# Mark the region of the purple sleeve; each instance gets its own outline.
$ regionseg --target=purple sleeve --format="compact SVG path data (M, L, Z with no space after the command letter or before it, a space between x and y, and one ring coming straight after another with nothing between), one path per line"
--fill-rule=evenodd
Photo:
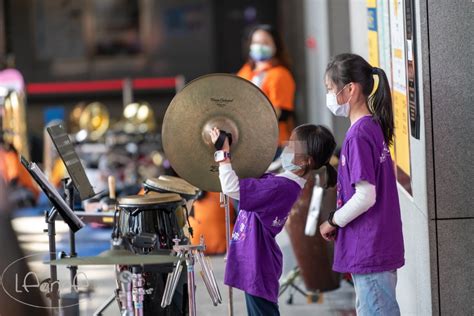
M265 175L259 179L253 178L240 179L240 208L249 211L256 211L264 209L270 201L278 196L278 185L272 180L273 176Z
M375 172L376 165L375 164L376 159L375 158L376 153L374 148L370 142L366 139L362 137L353 137L348 143L348 147L347 151L348 155L347 160L347 164L349 169L350 181L351 185L354 186L361 181L366 181L373 185L376 185Z

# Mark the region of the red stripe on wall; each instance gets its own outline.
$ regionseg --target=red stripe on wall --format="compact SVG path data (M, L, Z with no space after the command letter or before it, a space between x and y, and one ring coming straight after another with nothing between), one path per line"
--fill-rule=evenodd
M31 95L37 94L56 94L98 92L120 91L123 87L123 80L116 79L118 80L107 80L85 81L63 82L35 83L27 84L27 93ZM177 81L175 77L170 77L166 78L138 78L132 80L134 90L135 89L175 89Z

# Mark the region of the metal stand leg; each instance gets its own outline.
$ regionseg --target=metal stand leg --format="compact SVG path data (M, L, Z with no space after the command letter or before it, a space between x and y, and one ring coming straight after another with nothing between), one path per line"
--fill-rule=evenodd
M222 193L221 194L221 204L225 209L226 234L226 260L228 254L230 243L230 237L232 232L230 230L230 209L229 200L228 196L227 196ZM228 289L228 314L229 316L233 316L233 296L232 287L229 286Z
M55 228L55 219L57 214L57 210L53 207L50 211L45 214L46 223L48 224L48 235L49 243L50 261L57 260L56 251L56 246L55 237L56 233ZM51 301L51 306L54 310L59 307L59 283L57 277L57 265L50 265L50 288L51 292L49 293L49 297Z
M116 294L113 294L94 312L93 316L102 316L104 311L114 302L116 298Z
M203 239L201 237L201 244L196 246L188 245L179 245L180 239L174 239L175 244L173 248L179 259L172 273L168 274L166 285L161 304L162 309L169 305L170 305L181 273L183 268L183 258L186 260L187 271L189 306L189 316L196 316L196 304L195 295L196 291L194 271L195 263L196 261L200 263L202 269L201 271L201 275L208 291L215 306L223 301L213 273L209 263L204 256L203 252L205 248Z
M196 316L196 311L195 292L195 288L194 267L194 258L191 252L186 255L187 274L188 286L189 311L189 316Z
M68 269L70 270L71 292L66 294L62 295L61 300L63 306L68 306L67 311L68 315L71 316L79 315L79 294L77 284L77 274L78 266L69 266ZM69 178L65 178L63 181L65 193L65 197L66 203L70 206L71 210L74 210L74 188L72 180ZM70 228L69 233L69 246L70 244L69 257L72 258L77 257L75 237L75 234ZM67 304L64 303L67 301Z

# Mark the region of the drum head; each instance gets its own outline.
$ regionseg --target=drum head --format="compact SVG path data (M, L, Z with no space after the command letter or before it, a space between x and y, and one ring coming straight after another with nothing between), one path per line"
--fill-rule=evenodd
M130 207L147 207L155 205L174 203L177 203L183 201L180 195L172 193L159 193L151 195L134 195L118 198L118 203L119 207L123 208Z
M198 189L190 184L187 184L183 181L167 180L157 178L147 179L143 185L153 191L160 191L160 192L164 191L193 196L196 195Z

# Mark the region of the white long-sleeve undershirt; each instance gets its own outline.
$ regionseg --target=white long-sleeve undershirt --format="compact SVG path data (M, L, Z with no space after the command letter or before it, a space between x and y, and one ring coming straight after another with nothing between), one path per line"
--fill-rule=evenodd
M238 177L233 169L231 163L225 164L219 166L219 177L221 185L222 192L226 195L235 200L240 200L240 190L239 181Z
M225 195L236 200L240 200L240 185L238 177L233 169L231 164L224 164L219 166L219 177L221 185L222 191ZM295 182L302 188L305 186L306 180L300 177L289 171L282 172L276 176L284 177L291 180Z
M374 205L376 201L376 187L368 182L366 181L361 181L356 183L354 195L339 209L335 213L333 218L333 222L339 226L344 227L359 216L364 213Z

